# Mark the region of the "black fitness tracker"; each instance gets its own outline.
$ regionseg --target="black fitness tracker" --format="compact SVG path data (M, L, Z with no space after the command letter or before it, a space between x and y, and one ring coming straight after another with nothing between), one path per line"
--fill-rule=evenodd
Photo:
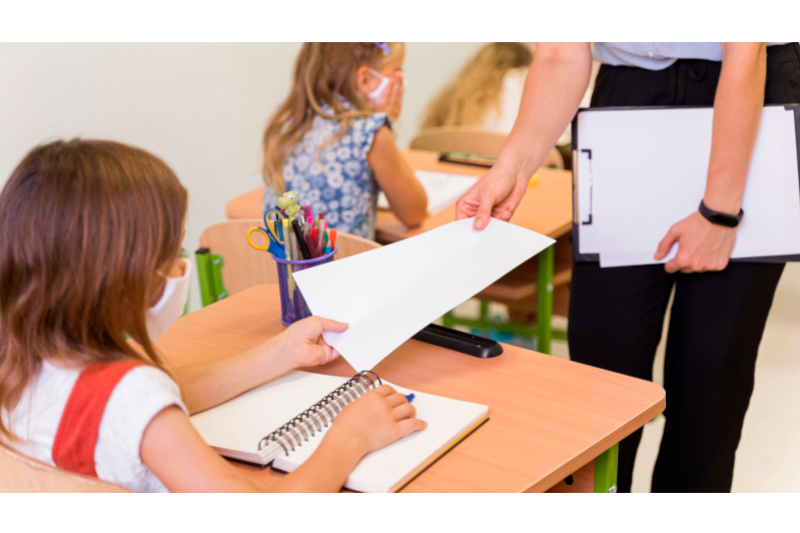
M738 226L742 218L744 213L741 208L738 215L733 215L719 212L709 209L701 199L701 201L698 210L703 217L713 224L733 228Z

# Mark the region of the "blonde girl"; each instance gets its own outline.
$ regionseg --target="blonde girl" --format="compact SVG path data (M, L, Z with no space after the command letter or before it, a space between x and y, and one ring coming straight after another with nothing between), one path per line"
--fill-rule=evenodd
M516 117L528 68L533 61L533 53L527 46L520 43L511 42L507 43L490 43L477 52L463 68L458 75L430 104L422 128L443 126L471 125L505 133L509 133Z
M324 364L339 355L320 338L323 331L343 331L348 326L316 317L299 322L260 346L227 358L167 370L152 342L179 317L186 301L191 264L179 258L188 194L166 163L145 151L108 141L56 141L33 149L12 173L0 196L0 444L49 464L116 483L137 491L254 491L258 489L204 443L186 416L219 404L294 368ZM313 456L274 488L279 491L338 491L351 470L364 455L424 427L405 397L386 385L367 394L343 410ZM137 351L126 339L126 333L140 344Z
M263 138L265 191L263 210L274 209L279 196L288 190L297 194L299 205L310 205L315 215L324 211L330 228L369 238L374 236L378 192L383 191L393 212L405 225L418 225L425 216L427 198L408 163L397 148L391 128L400 115L404 90L403 65L406 47L401 43L369 43L304 43L297 59L290 94L269 121Z

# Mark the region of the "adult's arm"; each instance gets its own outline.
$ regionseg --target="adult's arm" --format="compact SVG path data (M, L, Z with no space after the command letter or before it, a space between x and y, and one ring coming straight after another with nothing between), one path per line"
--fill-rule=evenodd
M483 229L491 216L506 221L510 219L527 189L527 185L534 172L542 165L551 149L576 113L588 85L591 72L591 43L537 43L535 56L526 81L518 117L494 167L477 183L461 197L457 204L457 219L476 216L475 229Z
M709 209L737 215L741 207L742 197L764 100L766 76L766 43L722 43L722 68L715 97L711 152L703 201ZM736 229L711 224L697 212L672 226L658 247L655 257L658 261L665 257L674 243L678 242L678 251L675 258L666 263L665 268L668 272L680 271L686 273L722 270L727 266L736 238Z

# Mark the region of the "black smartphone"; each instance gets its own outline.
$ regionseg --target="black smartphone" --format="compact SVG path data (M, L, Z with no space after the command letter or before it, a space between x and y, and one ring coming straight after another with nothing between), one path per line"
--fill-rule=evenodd
M470 153L462 152L443 152L439 158L439 162L445 162L454 163L487 168L491 168L496 163L497 158L482 156Z

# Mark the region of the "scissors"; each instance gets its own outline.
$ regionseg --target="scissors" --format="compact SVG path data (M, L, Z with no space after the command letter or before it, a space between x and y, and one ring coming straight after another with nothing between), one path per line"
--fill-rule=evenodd
M273 213L277 215L275 221L285 218L284 214L278 210L272 209L264 213L264 224L265 228L254 226L249 229L246 236L248 242L251 247L260 251L267 251L277 257L285 259L285 241L278 235L273 227L270 223L269 215ZM251 241L251 234L257 231L263 233L267 238L269 244L265 247L258 246Z

